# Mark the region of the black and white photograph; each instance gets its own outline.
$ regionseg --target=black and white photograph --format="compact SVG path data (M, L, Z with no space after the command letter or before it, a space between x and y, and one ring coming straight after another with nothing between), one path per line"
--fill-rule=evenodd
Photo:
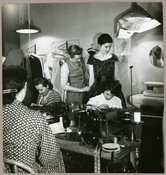
M164 1L108 1L91 0L83 1L31 1L1 1L1 53L2 62L1 71L2 83L1 128L2 164L1 173L100 173L165 173L165 159L164 142L165 138L164 127Z

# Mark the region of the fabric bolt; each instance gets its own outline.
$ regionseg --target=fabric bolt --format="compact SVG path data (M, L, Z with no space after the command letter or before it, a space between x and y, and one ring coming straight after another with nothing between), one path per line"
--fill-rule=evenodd
M38 95L37 104L48 106L49 105L56 102L61 102L61 98L60 94L56 91L52 90L49 90L48 95L46 97L41 94Z
M115 96L109 100L106 100L103 93L94 97L90 98L87 104L95 105L95 106L99 107L101 105L105 104L109 106L109 108L122 108L122 106L120 98L119 98Z
M9 104L3 106L3 156L6 158L15 160L24 163L32 168L35 172L42 173L60 173L65 172L64 163L62 158L62 154L58 143L54 136L45 119L40 112L36 111L30 109L19 101L15 100L13 103ZM10 171L9 166L6 166L9 173ZM24 172L20 170L19 173Z

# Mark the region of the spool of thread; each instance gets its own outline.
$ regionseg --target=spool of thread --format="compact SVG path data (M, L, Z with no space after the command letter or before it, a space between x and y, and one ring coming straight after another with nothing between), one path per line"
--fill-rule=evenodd
M125 116L128 120L130 117L130 112L126 111L125 114Z
M116 143L118 142L118 138L116 136L113 138L113 142Z
M138 122L136 123L141 122L141 113L139 112L134 112L134 122Z

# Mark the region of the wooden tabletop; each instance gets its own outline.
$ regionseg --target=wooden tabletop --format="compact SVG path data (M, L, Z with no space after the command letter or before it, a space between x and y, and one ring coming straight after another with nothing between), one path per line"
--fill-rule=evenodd
M59 144L61 149L64 150L69 151L86 155L93 156L94 156L94 152L95 148L91 145L80 145L80 143L75 141L73 141L62 139L57 138L55 134L55 136ZM139 147L140 143L141 142L137 142L131 141L127 143L131 144L130 145L130 146L122 148L121 147L119 151L115 151L114 153L114 157L115 161L119 161L137 148ZM101 158L109 160L111 160L111 152L107 152L103 151L101 153Z

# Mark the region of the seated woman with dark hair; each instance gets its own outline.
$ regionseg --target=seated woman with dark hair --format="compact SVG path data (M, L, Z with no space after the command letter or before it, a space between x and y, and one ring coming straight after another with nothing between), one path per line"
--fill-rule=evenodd
M57 91L53 90L53 86L51 82L47 79L44 77L38 77L40 78L36 78L34 81L35 88L38 90L39 94L37 101L37 103L38 105L47 106L53 103L60 102L61 102L61 97L59 93Z
M119 81L110 81L112 82L105 81L103 84L103 86L102 93L91 98L89 100L86 104L93 105L99 108L104 112L106 113L106 117L107 121L112 121L116 123L120 123L119 122L122 116L121 114L121 110L119 109L123 109L121 99L115 94L118 94L121 89L121 85L117 82Z
M67 111L65 104L62 102L60 94L57 91L53 90L53 86L51 82L47 79L44 77L38 77L40 78L36 78L34 81L35 88L37 89L39 93L38 97L37 102L36 104L31 104L31 107L29 108L36 110L40 110L46 118L49 124L51 123L55 123L59 122L60 119L59 118L64 112L65 108ZM67 119L68 121L68 117L66 115Z
M106 82L103 83L103 87L102 92L101 94L97 95L94 97L90 98L88 102L86 103L89 104L94 105L102 109L105 108L122 108L122 106L121 99L115 95L121 90L121 85L116 82L117 81L112 81L111 83L106 81Z
M9 68L4 68L3 71L3 133L3 154L4 158L12 159L23 163L27 165L33 169L37 173L61 173L65 172L65 169L61 151L59 145L47 123L43 115L38 111L30 109L21 102L24 100L27 88L27 74L25 70L19 67L11 67ZM9 174L12 170L6 164L6 169ZM19 173L26 173L23 171L19 170L18 174Z

